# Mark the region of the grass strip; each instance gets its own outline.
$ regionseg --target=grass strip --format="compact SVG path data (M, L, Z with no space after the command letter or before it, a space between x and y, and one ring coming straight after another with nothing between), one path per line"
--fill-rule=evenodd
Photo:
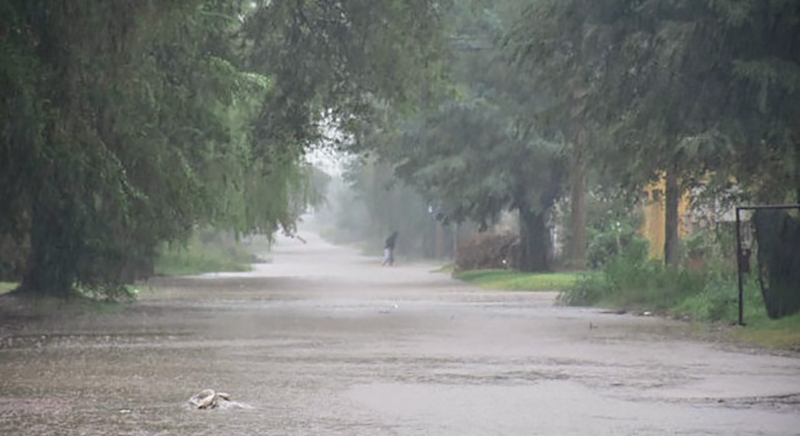
M484 270L473 270L453 273L453 277L460 280L478 285L485 289L494 290L521 291L563 291L574 285L582 273L572 272L546 273L526 273L512 270L498 269L486 269Z
M796 314L776 320L769 319L764 312L764 315L756 317L745 318L746 327L732 330L730 335L734 340L745 343L758 345L773 349L786 350L800 352L800 314Z
M157 274L170 276L189 275L216 272L228 272L247 271L251 270L251 264L257 261L256 256L238 244L228 243L221 244L217 243L204 244L194 239L184 246L165 246L157 261L155 270Z
M10 282L0 282L0 295L3 294L7 293L13 290L19 285L18 283Z
M655 261L635 262L620 258L608 263L601 272L591 275L586 275L560 294L558 301L565 305L602 307L632 311L650 311L657 314L691 320L710 326L735 326L738 320L737 285L735 272L723 265L696 271L670 269ZM756 277L748 276L744 282L744 299L743 316L746 326L722 329L727 340L775 349L800 351L800 313L777 320L770 319L767 315L759 282Z

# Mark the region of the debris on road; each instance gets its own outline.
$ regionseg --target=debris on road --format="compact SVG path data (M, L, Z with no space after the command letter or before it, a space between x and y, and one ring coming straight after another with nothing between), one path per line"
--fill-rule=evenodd
M231 400L230 394L221 392L216 392L211 389L203 389L188 400L189 405L196 409L205 410L212 409L251 408L249 405Z

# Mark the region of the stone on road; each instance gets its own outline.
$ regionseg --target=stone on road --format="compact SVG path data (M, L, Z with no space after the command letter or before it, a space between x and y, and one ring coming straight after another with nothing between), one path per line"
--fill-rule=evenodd
M20 324L0 319L0 434L31 435L265 435L800 435L800 360L795 356L776 356L690 339L688 325L651 317L605 314L596 310L553 306L553 293L510 293L481 291L431 271L431 265L402 264L382 269L377 258L360 257L353 250L328 245L312 234L302 235L308 241L280 240L268 263L256 265L252 272L154 280L155 292L143 292L141 301L108 314L101 311L47 318L33 317ZM185 407L187 398L207 387L223 390L251 407L207 412Z

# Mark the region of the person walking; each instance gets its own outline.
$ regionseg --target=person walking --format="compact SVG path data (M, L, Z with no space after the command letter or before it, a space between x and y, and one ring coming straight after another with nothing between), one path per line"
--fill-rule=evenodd
M394 251L398 235L398 231L395 231L386 239L384 249L384 257L382 262L382 266L393 266L394 260Z

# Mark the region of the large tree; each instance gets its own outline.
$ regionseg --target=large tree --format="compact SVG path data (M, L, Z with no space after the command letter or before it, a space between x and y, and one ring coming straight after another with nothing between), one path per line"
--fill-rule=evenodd
M318 138L328 120L347 128L355 125L371 97L402 103L409 95L400 79L426 72L425 64L433 62L435 3L409 0L386 5L363 1L340 2L204 0L161 2L79 0L68 2L2 0L0 8L0 115L2 134L0 154L0 203L7 208L0 221L0 234L31 242L21 290L33 294L68 296L78 287L113 289L149 268L159 243L186 237L198 224L207 223L242 232L255 231L270 233L280 227L291 227L309 174L302 164L303 151Z
M439 81L439 27L440 3L432 0L406 0L387 2L376 2L368 0L322 1L282 0L262 3L244 20L242 35L249 67L263 72L274 80L275 86L263 101L260 115L255 124L256 153L269 153L277 147L305 146L321 140L334 128L348 140L372 120L368 116L375 113L375 107L390 104L399 108L410 108L425 93L432 93Z
M213 44L224 34L226 25L212 14L234 14L234 5L201 1L164 5L136 2L5 2L4 9L3 59L2 77L3 161L1 203L12 205L0 229L31 240L22 289L33 294L69 295L75 287L113 285L130 278L132 271L147 270L158 242L183 235L213 207L201 178L202 169L215 151L222 151L228 138L216 109L227 104L237 77L226 77L220 67L228 53Z
M619 183L633 191L665 174L666 182L665 198L667 206L665 260L670 266L678 263L678 204L681 191L711 171L732 175L742 180L749 175L762 173L750 180L770 181L772 174L789 174L796 165L775 165L776 156L793 163L791 149L798 104L786 94L794 92L797 63L798 3L789 1L763 2L744 0L721 0L712 2L640 1L629 0L569 1L537 0L522 17L511 39L521 62L528 65L533 77L552 88L570 110L551 120L551 125L563 125L574 114L582 127L590 129L598 139L591 148L592 158ZM733 159L735 151L748 159Z
M458 222L468 219L478 222L485 228L507 210L518 212L520 231L520 253L515 266L524 271L547 271L550 267L551 242L549 226L551 209L562 193L566 171L560 145L528 134L498 107L478 98L476 101L449 103L428 117L419 125L408 129L401 144L403 159L397 164L396 171L398 175L420 189L447 219Z
M512 67L503 45L503 35L517 10L515 2L488 2L477 0L454 4L445 23L450 38L447 73L451 80L451 91L410 117L385 129L381 156L394 164L396 174L421 192L442 218L457 222L469 219L487 227L505 211L513 211L519 216L521 248L517 266L526 271L550 269L550 211L555 202L562 194L566 170L560 141L545 141L539 131L531 128L530 120L543 103L525 76Z
M800 3L792 0L764 2L748 0L717 0L705 24L720 50L714 52L717 56L706 61L718 63L731 96L720 105L726 109L727 118L721 122L720 130L730 138L735 148L736 158L726 173L735 177L748 195L749 200L759 202L800 202L800 40Z

